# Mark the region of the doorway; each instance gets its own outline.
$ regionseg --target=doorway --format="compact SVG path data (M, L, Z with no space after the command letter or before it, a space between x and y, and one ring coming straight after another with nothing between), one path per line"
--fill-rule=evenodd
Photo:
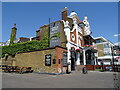
M93 60L95 60L95 56L92 50L87 50L86 53L86 64L89 65L95 65L95 61Z
M76 53L73 51L71 51L71 70L74 71L75 70L76 62Z

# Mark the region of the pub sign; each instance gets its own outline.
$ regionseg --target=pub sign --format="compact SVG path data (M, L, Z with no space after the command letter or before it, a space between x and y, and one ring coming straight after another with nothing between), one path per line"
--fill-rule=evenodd
M49 55L45 55L45 66L51 66L51 54L47 54Z

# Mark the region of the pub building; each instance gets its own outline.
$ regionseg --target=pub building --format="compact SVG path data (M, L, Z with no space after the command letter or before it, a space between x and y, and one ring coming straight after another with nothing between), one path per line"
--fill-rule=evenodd
M56 22L51 22L47 25L42 26L39 30L36 31L36 37L33 38L33 40L42 40L44 34L48 32L49 32L48 37L50 37L51 38L49 42L49 48L39 50L35 51L24 52L18 53L15 57L15 65L20 66L31 66L34 70L35 71L46 72L53 73L51 72L58 73L62 73L67 71L68 72L75 71L75 70L79 71L84 67L86 67L86 65L95 65L96 61L96 56L97 51L94 47L94 40L91 35L90 25L87 17L85 16L83 21L81 21L77 15L77 13L73 11L68 16L68 9L66 6L62 11L62 20L54 21ZM58 34L58 36L56 37L52 37L56 34Z
M87 17L85 16L83 21L81 21L77 15L77 13L73 11L68 16L68 8L66 7L62 9L62 20L57 20L59 21L52 22L48 25L43 25L45 26L40 27L40 30L37 30L36 33L37 34L36 36L37 38L35 39L40 40L42 38L43 32L44 34L47 27L49 30L49 36L52 37L55 33L59 33L59 37L54 37L54 38L50 40L50 47L60 46L66 48L66 57L67 61L63 59L65 58L64 56L62 60L63 64L62 67L67 67L69 73L70 72L73 70L80 70L87 65L95 65L96 63L96 55L97 51L94 47L94 40L91 35L90 25ZM64 65L65 61L68 64Z

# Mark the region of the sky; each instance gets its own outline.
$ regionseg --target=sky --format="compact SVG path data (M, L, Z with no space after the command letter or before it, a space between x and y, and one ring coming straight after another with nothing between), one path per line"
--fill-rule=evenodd
M49 23L49 17L51 20L51 22L58 21L56 20L61 20L61 12L64 7L68 7L69 11L69 16L71 12L74 11L76 12L81 21L84 19L84 16L87 16L89 21L93 37L99 37L101 36L107 39L113 43L119 42L118 41L118 37L113 36L113 35L118 33L118 3L116 2L75 2L77 3L73 2L3 2L2 5L2 42L6 42L10 37L11 31L11 29L16 22L17 26L17 38L22 37L35 37L36 35L36 30L39 30L40 26L42 26Z

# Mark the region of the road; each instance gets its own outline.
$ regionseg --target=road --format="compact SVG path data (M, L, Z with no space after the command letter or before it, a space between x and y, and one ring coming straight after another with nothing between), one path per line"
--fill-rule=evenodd
M2 84L3 88L114 88L113 72L88 72L88 74L83 74L79 72L74 72L70 74L56 75L39 74L33 73L27 74L23 74L7 73L3 73L2 76Z

